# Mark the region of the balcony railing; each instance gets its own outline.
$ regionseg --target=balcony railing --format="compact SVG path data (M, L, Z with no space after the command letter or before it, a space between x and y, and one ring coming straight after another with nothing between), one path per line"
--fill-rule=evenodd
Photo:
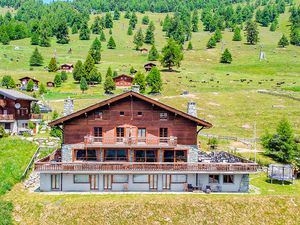
M154 171L160 172L159 171L196 172L246 172L244 173L256 172L258 168L258 165L254 163L234 163L230 164L222 163L133 163L97 162L74 163L50 162L36 162L35 165L35 171L39 172L44 171L104 171L112 171L125 172L129 171L133 172Z
M15 116L14 118L14 114L0 114L0 120L14 120Z
M30 119L42 119L42 115L40 114L30 114Z
M116 144L137 145L141 145L145 144L150 145L161 145L176 146L177 144L177 137L127 137L101 137L89 136L85 136L84 139L84 143L87 144Z

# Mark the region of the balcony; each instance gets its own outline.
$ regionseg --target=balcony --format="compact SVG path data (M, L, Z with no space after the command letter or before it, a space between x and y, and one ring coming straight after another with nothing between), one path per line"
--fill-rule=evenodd
M35 171L40 172L46 171L49 172L76 172L80 171L89 172L134 172L138 173L142 172L164 172L203 173L212 173L216 172L233 173L255 173L258 169L258 165L254 163L200 163L140 163L118 162L91 162L73 163L51 162L35 162Z
M177 146L177 137L125 137L101 137L89 136L85 136L84 139L84 143L87 145L97 146L100 145L118 145L116 144L131 146L153 146L151 147L156 146L173 147Z
M30 114L30 119L42 119L42 115L40 114Z
M5 121L3 120L7 121L11 121L15 120L14 114L0 114L0 120Z

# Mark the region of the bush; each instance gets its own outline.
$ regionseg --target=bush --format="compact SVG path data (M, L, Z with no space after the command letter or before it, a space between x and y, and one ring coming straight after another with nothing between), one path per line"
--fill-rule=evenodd
M57 137L61 139L62 137L62 132L60 128L56 127L52 127L50 132L50 136L55 137Z

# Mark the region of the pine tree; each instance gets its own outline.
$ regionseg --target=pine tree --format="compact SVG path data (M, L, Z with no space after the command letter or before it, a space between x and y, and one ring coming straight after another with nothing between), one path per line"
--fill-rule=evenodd
M10 79L8 85L9 88L15 88L16 86L14 79Z
M291 44L296 46L300 46L300 28L295 25L294 24L291 28L290 38L290 42Z
M75 81L80 81L81 79L81 77L83 77L85 73L83 65L81 61L79 60L78 60L75 65L73 72L73 77Z
M144 16L142 19L142 24L147 25L149 24L149 17L148 16Z
M32 104L32 109L31 109L33 114L40 114L41 112L40 113L40 108L38 104L35 102ZM33 125L32 129L36 126L34 125Z
M115 20L119 20L120 18L120 12L118 8L116 7L114 12L114 16L113 19Z
M78 28L77 24L74 23L72 27L72 34L77 34L78 32Z
M159 54L157 50L153 44L149 52L148 56L148 60L151 61L155 61L159 59Z
M144 42L147 44L151 44L153 45L155 41L154 34L155 26L154 28L154 24L151 20L151 22L148 27L146 33Z
M10 81L14 79L9 75L4 75L3 79L2 80L1 85L7 88L15 88L10 85L14 83L14 80L12 83L12 81Z
M131 14L130 11L126 11L124 17L126 19L130 19L131 18Z
M168 13L164 20L163 24L163 28L161 29L165 32L168 31L171 23L171 21L169 16Z
M106 77L104 84L104 87L105 93L110 93L114 90L115 90L116 87L114 82L112 78L112 71L110 67L109 67L107 72Z
M187 50L192 50L193 49L192 42L190 40L188 44Z
M113 21L112 16L110 12L108 12L107 14L106 12L105 19L105 28L112 28L113 26Z
M84 92L84 91L88 90L88 85L86 79L83 77L81 77L80 84L80 89L82 92L83 94Z
M162 57L160 61L163 67L167 67L171 72L173 66L181 67L180 66L180 64L183 59L183 55L181 47L180 47L174 39L170 38L169 37L167 44L162 50Z
M39 43L39 34L37 32L33 32L31 38L31 45L38 45Z
M58 24L60 25L58 25L56 33L57 43L62 44L68 44L70 40L69 36L67 23L64 21L60 23Z
M111 76L112 78L113 74L111 67L108 67L108 69L106 73L106 77Z
M107 47L109 49L115 49L116 47L115 41L114 40L112 36L111 36L108 42Z
M101 31L100 40L101 42L105 42L106 40L106 38L103 30Z
M114 71L113 72L113 78L118 76L118 72L116 70Z
M36 47L31 57L30 58L30 66L42 66L43 64L43 58L41 54L39 52L37 48Z
M147 80L147 84L150 86L152 94L153 93L159 93L162 89L162 82L160 72L157 67L152 67L152 68L146 79Z
M184 27L183 22L179 17L175 17L170 20L170 23L167 31L167 35L169 38L173 38L176 42L182 45L183 45L185 40L186 40L185 34L185 30Z
M100 72L98 72L96 67L94 67L92 71L90 73L90 81L88 81L94 84L95 83L101 83L102 79L102 76Z
M232 61L232 56L228 49L226 48L221 57L220 61L221 63L230 64Z
M248 44L255 45L259 40L258 33L259 35L259 33L256 23L252 21L248 21L246 25L245 31L246 29L247 42Z
M133 12L130 18L129 24L132 28L133 29L137 28L136 27L136 25L138 21L137 17L135 13L136 12Z
M65 82L68 78L66 71L62 71L61 74L61 78L62 82Z
M62 83L61 74L56 74L54 80L55 87L60 87Z
M39 86L39 94L42 95L47 92L47 91L46 87L44 83L41 83Z
M215 38L216 42L220 42L222 38L222 34L220 29L218 28L217 28L214 34L214 40Z
M100 62L101 58L101 43L97 37L96 37L92 44L91 48L90 48L89 52L93 58L96 64L98 64Z
M143 93L145 92L146 87L146 83L144 74L140 72L137 72L137 73L134 78L133 80L133 84L138 85L139 85L140 89L140 92Z
M134 34L134 38L133 42L135 45L135 49L137 50L141 47L142 47L144 41L144 37L141 27L135 35Z
M50 60L48 67L48 71L51 72L56 72L58 69L56 59L55 57L52 57Z
M198 30L199 23L199 19L198 12L196 9L193 13L192 20L192 31L194 32L198 32L199 28Z
M94 21L94 22L91 27L92 33L95 34L100 34L100 33L102 29L102 22L100 17L98 16L97 16Z
M95 66L95 62L91 54L89 52L87 56L87 57L83 65L84 70L86 75L85 77L87 81L90 79L86 78L89 76L91 71L92 71Z
M287 37L283 34L281 38L278 43L278 46L283 48L289 45L289 41Z
M275 22L275 21L271 23L270 30L271 31L273 32L276 31L278 24L277 23L279 22Z
M241 33L241 29L238 27L236 27L234 31L233 39L231 40L236 41L241 41L242 39Z
M3 45L8 45L10 43L10 39L9 36L6 31L3 31L2 34L0 34L1 35L0 38L1 41Z
M47 30L41 30L40 35L39 46L44 47L49 47L51 46L49 37L48 36Z
M207 44L207 48L209 49L217 47L216 46L216 41L213 35L209 40Z
M26 91L31 92L33 90L34 84L33 80L31 79L27 82Z
M133 30L131 25L129 25L127 32L127 33L129 36L133 35Z
M79 34L79 39L82 40L89 40L90 38L90 29L88 27L87 21L83 21L81 25L80 31Z

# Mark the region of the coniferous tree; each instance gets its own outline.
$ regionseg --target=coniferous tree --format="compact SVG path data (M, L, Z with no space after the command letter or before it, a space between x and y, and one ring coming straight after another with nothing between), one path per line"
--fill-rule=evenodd
M232 56L228 49L226 48L221 57L220 61L221 63L230 64L232 61Z
M214 36L212 36L209 40L207 44L207 48L209 49L217 47L216 46L216 41Z
M149 17L148 16L144 16L142 19L142 24L147 25L149 24Z
M154 28L154 23L151 21L147 29L144 42L147 44L151 44L153 45L155 41L154 33L155 27Z
M100 62L101 58L101 43L97 37L96 37L92 44L92 45L89 51L95 62L97 65Z
M252 21L248 21L246 25L245 32L246 30L247 43L253 45L255 45L259 40L259 39L258 35L259 33L256 23Z
M61 71L61 78L62 82L65 82L68 78L67 72L65 71Z
M30 66L42 66L43 64L43 58L41 54L39 52L37 48L36 47L31 57L30 58Z
M91 54L89 52L87 56L87 57L83 65L83 66L85 73L85 77L88 82L89 79L88 78L90 74L90 73L93 69L95 66L95 62Z
M171 21L169 15L167 14L165 18L163 24L163 28L161 29L165 32L169 30L170 25Z
M193 49L192 42L190 40L188 44L187 50L192 50Z
M112 16L110 12L108 12L107 14L106 12L105 19L105 28L112 28L113 26L113 20Z
M52 57L50 60L48 67L48 71L51 72L56 72L58 69L56 59L55 57Z
M115 49L116 48L116 44L112 36L110 36L110 38L107 44L107 48L110 49Z
M88 90L88 85L86 79L83 77L81 77L80 82L80 89L82 92L83 94L84 92L84 91Z
M77 34L78 32L78 28L77 24L74 23L72 27L72 34Z
M136 15L135 12L133 12L130 18L129 25L131 25L132 29L135 29L136 27L137 22L138 20Z
M92 71L90 73L90 80L89 82L94 84L95 83L101 83L102 79L102 76L100 72L98 72L96 67L94 67Z
M56 33L57 43L62 44L68 44L70 40L69 38L68 29L67 23L64 21L60 23L58 24L60 25L58 25Z
M10 39L9 36L6 31L2 31L2 34L0 34L1 35L0 38L2 44L4 45L8 45L10 43Z
M151 89L151 92L154 93L159 93L162 89L162 82L160 72L157 67L152 67L152 68L146 79L147 83Z
M183 59L183 55L181 47L177 44L175 40L171 38L169 38L167 44L162 50L162 57L160 61L163 67L167 67L171 72L173 66L181 67L180 66L180 64Z
M3 79L2 80L1 85L7 88L14 88L15 86L16 85L12 85L15 83L13 79L10 75L4 75Z
M283 34L278 43L278 46L283 48L289 45L289 41L287 37Z
M33 32L31 36L31 45L39 45L39 34L37 32Z
M198 12L196 9L193 13L192 20L192 31L194 32L198 32L199 28L198 30L199 23L199 19Z
M143 46L144 38L144 37L141 27L134 36L134 38L133 42L135 45L135 49L137 50L141 47Z
M112 78L112 71L110 67L109 67L107 72L106 77L104 84L104 87L105 93L111 93L114 89L115 91L116 86Z
M271 23L270 30L271 31L273 32L276 31L278 25L278 21L274 21Z
M127 32L127 33L129 36L133 35L133 30L131 25L129 25Z
M109 29L109 34L112 35L112 29Z
M170 20L170 24L168 29L167 31L167 35L169 38L173 38L176 42L182 45L183 45L186 38L185 37L185 32L184 28L183 23L180 19L179 17L175 17Z
M108 69L106 73L106 77L111 76L112 78L113 74L111 67L108 67Z
M83 77L85 73L83 65L81 61L79 60L78 60L75 65L73 72L73 77L75 81L80 81L81 79L81 77Z
M31 79L27 82L26 91L31 92L32 91L34 87L34 83L32 79Z
M103 30L102 29L100 36L100 40L101 42L105 42L106 40L106 38Z
M51 46L49 37L47 31L48 30L41 30L40 34L39 45L39 46L44 47L49 47Z
M220 29L218 28L217 28L214 34L214 39L215 37L216 42L220 42L222 38L222 34Z
M140 89L140 92L143 93L145 92L146 86L145 75L143 73L139 72L138 71L133 80L133 82L134 84L139 85Z
M54 80L55 87L60 87L62 83L61 74L56 74Z
M131 74L135 74L136 72L136 71L132 65L129 71L130 73Z
M113 71L113 77L117 77L118 75L117 71Z
M95 34L100 34L100 33L102 29L102 22L100 17L98 16L97 16L94 21L94 22L91 27L92 33Z
M9 82L8 86L10 87L8 88L15 88L16 86L14 79L10 79Z
M113 19L115 20L119 20L120 18L120 12L118 8L116 7L114 12L114 16Z
M148 60L151 61L155 61L159 59L159 54L157 50L153 44L149 52L148 56Z
M131 18L131 14L130 11L126 11L124 17L126 19L130 19Z
M44 83L41 83L39 87L39 94L42 95L45 93L47 93L47 91L46 87Z
M241 33L241 29L238 27L236 27L234 31L233 39L231 40L236 41L241 41L242 39Z
M291 44L296 46L300 46L300 29L298 26L297 28L295 24L293 27L292 25L290 36L290 42Z
M89 40L90 38L90 30L88 26L87 21L83 21L81 25L80 31L79 34L79 39L82 40Z

